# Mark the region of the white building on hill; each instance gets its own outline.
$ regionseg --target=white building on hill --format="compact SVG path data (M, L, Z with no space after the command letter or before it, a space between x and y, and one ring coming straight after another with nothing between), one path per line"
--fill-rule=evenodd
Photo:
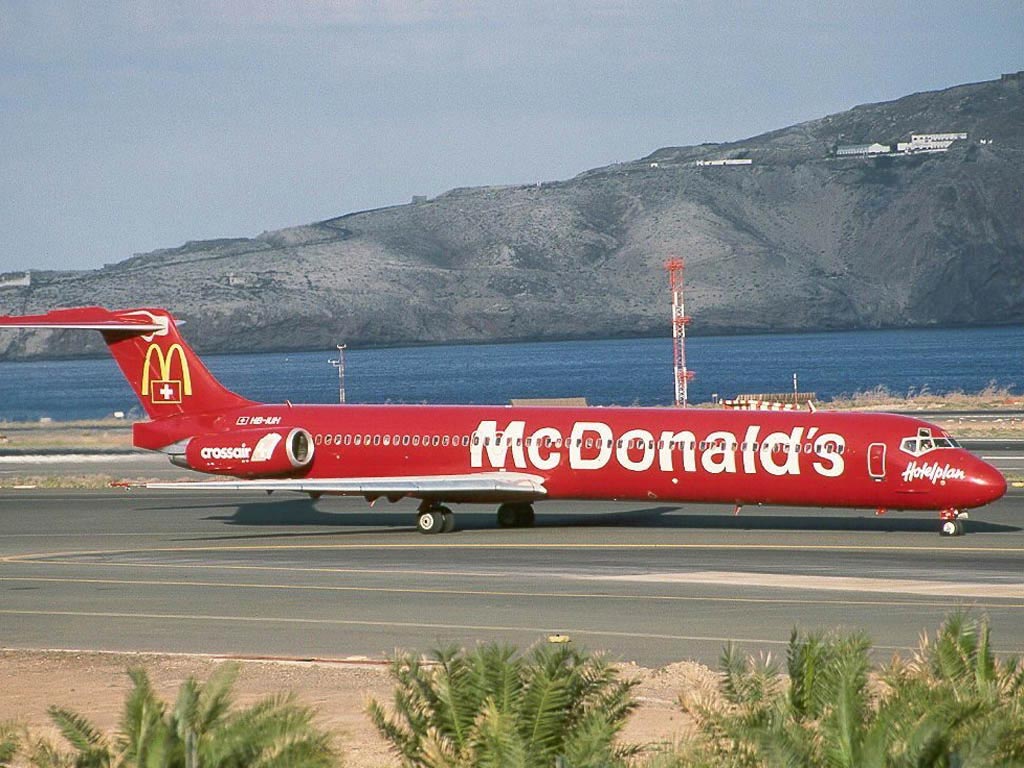
M902 153L937 152L945 152L956 140L966 140L968 135L966 132L948 132L946 133L912 134L910 142L898 142L897 147L897 152Z
M876 142L871 144L848 145L838 147L836 151L836 156L867 156L883 154L887 154L891 152L891 146L882 144Z

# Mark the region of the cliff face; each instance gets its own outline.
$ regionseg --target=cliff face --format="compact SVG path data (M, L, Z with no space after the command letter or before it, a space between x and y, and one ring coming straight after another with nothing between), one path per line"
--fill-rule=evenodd
M202 350L217 351L329 348L342 339L351 345L668 334L667 288L662 263L671 254L687 260L687 305L702 333L1024 322L1024 79L1011 79L962 86L866 106L736 143L660 149L642 160L588 171L571 180L518 187L459 189L413 204L363 212L245 239L206 241L140 255L95 271L35 273L31 288L0 288L0 313L23 313L86 303L117 307L164 306L189 322L185 334ZM968 131L969 137L942 154L867 159L829 157L836 144L904 141L913 132ZM94 353L101 343L82 334L0 334L0 356ZM697 167L695 160L750 157L751 166Z

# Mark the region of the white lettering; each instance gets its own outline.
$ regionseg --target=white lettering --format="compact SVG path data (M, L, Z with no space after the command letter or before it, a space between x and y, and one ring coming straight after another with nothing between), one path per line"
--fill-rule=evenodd
M571 469L594 470L600 469L607 465L612 455L612 430L608 425L596 422L577 422L573 428L570 438L569 462ZM589 432L597 436L595 440L598 451L595 457L583 458L581 448L585 437ZM590 439L586 438L589 444Z
M675 451L680 450L683 456L683 470L687 472L696 472L696 438L693 432L687 431L682 431L674 433L667 431L661 434L659 450L659 468L663 471L668 472L672 471L674 466L673 455Z
M915 461L911 461L902 474L902 479L907 482L922 479L927 479L933 484L949 479L962 480L966 477L964 470L953 467L948 464L942 465L925 462L920 465Z
M200 456L202 459L211 460L237 459L248 460L251 454L252 449L244 445L239 447L205 447L200 450Z
M550 427L544 427L534 432L527 450L530 461L538 470L549 470L555 468L560 462L562 452L551 450L546 457L541 454L541 447L549 448L544 443L559 444L561 440L561 434L557 429Z
M699 438L693 431L662 431L657 442L650 431L638 428L627 430L617 437L609 424L595 421L574 422L567 437L556 427L542 426L527 437L525 420L512 421L500 432L497 421L481 421L470 442L470 464L475 467L551 470L561 465L565 455L570 469L588 471L601 470L614 460L623 468L633 472L647 472L657 460L660 472L694 472L699 470L713 474L756 474L762 470L773 476L801 475L801 453L807 454L806 462L822 477L840 477L844 472L845 437L836 433L819 434L819 427L795 427L789 432L773 432L761 438L761 425L745 426L741 444L734 432L719 430ZM911 473L911 480L926 476L944 478L939 470L918 468ZM203 458L213 458L213 449L204 449Z
M501 468L506 466L508 454L511 449L514 466L520 469L526 468L523 446L523 440L525 421L511 421L502 433L498 433L496 421L486 421L479 424L471 448L471 467L478 468L483 466L483 452L486 451L489 465L494 468Z
M813 463L813 467L818 474L827 477L837 477L843 474L845 467L843 453L846 445L845 440L841 435L833 433L824 433L815 440L814 449L818 457ZM827 462L829 466L824 466L822 462Z
M648 470L652 465L655 458L655 450L653 444L653 435L648 431L641 429L634 429L626 432L621 436L616 449L616 457L618 461L624 468L638 472ZM630 444L634 440L638 441L643 452L642 458L635 461L629 456Z
M704 470L713 474L736 472L735 437L732 433L723 431L716 431L707 436L708 447L701 456L701 464Z
M776 432L767 435L762 443L760 453L761 464L769 474L780 476L788 474L800 475L799 460L799 453L801 440L803 433L803 428L799 427L793 429L791 434Z
M743 471L747 474L752 474L756 472L755 459L756 455L755 446L758 441L758 437L760 430L760 426L749 426L745 434L742 454L743 462Z

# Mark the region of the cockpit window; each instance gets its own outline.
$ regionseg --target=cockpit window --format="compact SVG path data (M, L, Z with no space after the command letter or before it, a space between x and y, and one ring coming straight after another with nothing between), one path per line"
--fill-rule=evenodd
M947 436L933 436L927 430L921 429L917 436L904 438L900 444L900 449L909 454L916 457L936 449L960 448L955 440Z

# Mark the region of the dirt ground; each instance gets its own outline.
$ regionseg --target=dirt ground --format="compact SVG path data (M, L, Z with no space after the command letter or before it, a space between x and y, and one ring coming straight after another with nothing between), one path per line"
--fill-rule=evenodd
M14 720L27 725L33 734L55 736L45 710L52 705L70 708L87 717L107 733L116 729L122 705L131 683L124 671L133 666L143 666L163 699L173 702L180 684L190 675L204 681L223 658L203 656L82 652L0 650L0 722ZM398 765L364 713L369 698L389 703L393 690L386 665L362 662L239 660L240 673L235 686L236 702L244 706L271 694L286 691L296 692L301 702L316 709L320 723L337 734L347 768L383 768ZM625 663L621 668L623 676L641 680L635 694L641 705L631 719L624 736L625 742L659 745L676 743L689 725L676 703L681 690L714 686L715 675L710 669L694 663L683 662L653 670Z

